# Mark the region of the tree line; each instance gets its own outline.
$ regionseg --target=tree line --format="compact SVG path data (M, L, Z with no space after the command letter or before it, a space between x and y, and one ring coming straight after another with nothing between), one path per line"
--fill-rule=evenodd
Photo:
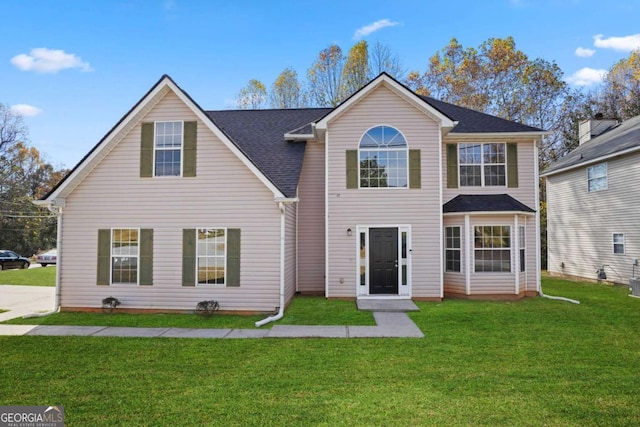
M30 146L28 142L28 130L21 116L0 102L0 249L12 250L24 256L30 256L39 252L56 246L56 231L57 225L56 216L46 209L36 206L31 202L47 194L62 178L68 171L63 168L56 168L45 160L36 148Z

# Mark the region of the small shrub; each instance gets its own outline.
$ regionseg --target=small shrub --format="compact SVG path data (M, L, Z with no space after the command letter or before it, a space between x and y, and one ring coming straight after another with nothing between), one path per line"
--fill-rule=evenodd
M201 316L206 317L211 317L215 311L219 309L219 303L214 300L206 300L198 303L196 307L196 313Z
M120 305L121 303L117 298L113 297L109 296L111 297L104 298L102 301L102 306L103 310L108 312L110 313Z

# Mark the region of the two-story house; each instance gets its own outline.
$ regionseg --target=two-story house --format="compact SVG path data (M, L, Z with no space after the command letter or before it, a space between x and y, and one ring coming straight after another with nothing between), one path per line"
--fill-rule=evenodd
M617 283L628 283L630 278L638 275L640 271L637 260L640 256L640 155L640 115L620 123L616 120L599 117L580 123L580 146L549 167L542 175L546 178L547 194L548 270L552 274L597 280L605 279Z
M111 295L121 300L123 309L192 310L200 300L217 299L222 310L265 312L282 310L296 292L322 294L329 298L388 298L438 301L447 296L475 298L518 298L539 292L539 246L537 146L545 131L417 95L384 72L336 108L273 110L205 111L168 76L163 76L42 202L59 211L59 305L66 310L98 308L102 299Z

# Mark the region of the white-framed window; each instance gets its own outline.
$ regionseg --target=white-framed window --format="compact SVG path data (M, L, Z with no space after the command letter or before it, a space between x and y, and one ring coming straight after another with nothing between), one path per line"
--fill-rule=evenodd
M613 253L616 254L625 254L625 242L624 233L613 233L612 238L613 236Z
M458 225L454 227L445 227L445 272L461 272L461 229Z
M603 163L588 167L587 169L588 191L591 192L605 190L608 188L607 169L607 163Z
M183 128L183 121L173 121L171 122L155 122L154 145L154 176L181 176L182 172Z
M475 260L474 267L475 272L511 272L511 230L510 226L474 226L474 256Z
M196 265L197 271L197 285L225 285L226 267L227 239L226 228L200 228L196 230L197 236L196 255L197 261Z
M133 229L111 229L111 284L132 284L137 285L139 281L138 267L139 265L139 239L140 233L138 228Z
M402 133L393 127L381 125L369 129L362 137L359 144L359 188L408 188L408 148L407 143Z
M525 230L525 226L519 226L519 237L518 235L519 241L519 254L520 272L526 272L526 243L525 236L526 238Z
M460 186L506 186L506 143L463 143L458 144L459 156L459 174Z

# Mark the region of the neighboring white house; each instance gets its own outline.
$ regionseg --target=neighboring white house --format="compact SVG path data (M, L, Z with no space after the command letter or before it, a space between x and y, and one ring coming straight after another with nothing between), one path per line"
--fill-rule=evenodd
M598 119L584 121L580 126L580 146L544 171L547 187L548 269L550 273L596 280L605 278L609 281L628 284L628 279L640 273L637 261L640 256L640 115L619 124L616 120Z
M438 301L447 296L474 298L516 298L535 295L540 289L537 147L545 131L417 95L384 72L334 109L205 111L168 76L163 76L41 203L59 209L59 301L63 310L97 309L105 296L121 299L123 309L162 310L192 310L200 300L217 299L222 310L265 312L284 307L296 292L322 294L329 298L400 298Z

